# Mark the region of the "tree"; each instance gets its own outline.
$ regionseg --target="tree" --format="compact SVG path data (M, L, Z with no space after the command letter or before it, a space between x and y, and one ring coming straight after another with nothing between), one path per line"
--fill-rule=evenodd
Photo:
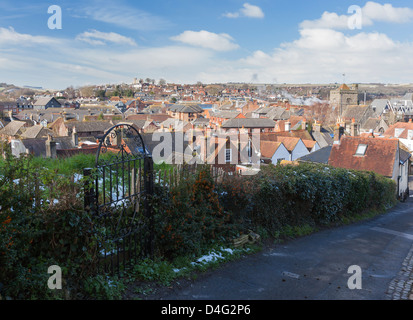
M95 88L94 86L85 86L80 88L81 95L84 97L92 97L94 96L94 92Z
M102 89L96 91L96 97L100 99L100 100L104 100L106 95L106 91L104 90L100 90Z
M68 99L72 99L76 98L76 94L75 90L73 86L69 86L69 87L65 89L65 93L66 93Z
M158 83L159 86L163 86L166 85L166 80L162 78L161 78Z

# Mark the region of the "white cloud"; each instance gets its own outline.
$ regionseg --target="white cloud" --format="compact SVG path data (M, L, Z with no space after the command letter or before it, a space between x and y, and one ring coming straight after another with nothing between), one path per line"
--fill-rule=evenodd
M132 39L113 32L108 33L102 32L95 30L90 30L92 31L87 31L80 34L75 39L81 41L94 45L104 45L108 43L112 43L121 45L124 44L124 45L137 46L137 43Z
M373 25L375 21L379 22L400 23L405 23L413 20L413 10L409 8L396 8L389 4L384 4L384 5L371 1L361 8L361 18L362 26L369 26ZM347 15L338 15L337 13L325 11L320 18L316 20L305 20L299 26L304 29L313 28L319 29L320 28L343 29L347 29L349 19L353 14L354 12Z
M170 24L167 20L161 17L153 15L145 11L134 8L117 2L103 1L104 2L99 2L94 5L79 9L74 10L74 15L85 16L94 20L99 21L129 29L141 31L156 30L166 29Z
M195 46L211 49L217 51L229 51L234 50L240 48L237 44L233 42L234 39L229 35L224 33L218 34L202 30L198 32L196 31L190 31L188 30L177 36L171 37L171 41L172 40Z
M378 3L372 2L371 1L366 3L365 7L362 10L363 15L367 18L375 21L379 21L397 23L405 23L411 21L413 18L413 10L409 8L395 8L390 4L386 4L382 5Z
M9 46L12 45L20 45L27 46L36 44L51 45L60 43L61 41L55 38L48 37L44 36L35 36L28 34L24 34L16 32L13 27L5 28L0 27L0 45L4 44Z
M248 17L251 18L258 18L260 19L265 17L263 10L259 7L248 3L245 3L242 8L238 11L237 12L229 13L224 14L225 17L230 18Z
M279 82L294 83L305 83L312 82L327 83L340 81L342 73L346 73L354 82L391 82L395 83L412 82L409 74L399 70L410 70L413 66L413 43L403 43L395 42L386 35L381 33L360 33L353 36L347 36L341 32L323 29L307 29L301 31L301 37L296 41L285 43L270 54L260 51L256 51L250 56L235 62L231 62L219 69L205 71L200 79L205 82L218 82L224 74L227 81L242 81L249 82L255 74L261 82L271 82L276 78Z

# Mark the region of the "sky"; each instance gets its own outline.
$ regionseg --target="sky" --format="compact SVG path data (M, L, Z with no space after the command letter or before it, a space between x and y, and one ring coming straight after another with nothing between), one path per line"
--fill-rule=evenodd
M279 84L284 83L386 83L397 84L412 83L413 57L413 4L411 0L385 1L327 0L306 1L266 0L170 0L133 1L85 0L58 1L0 0L0 81L21 86L33 86L59 90L72 86L130 83L136 78L164 79L174 83L225 83L230 82Z

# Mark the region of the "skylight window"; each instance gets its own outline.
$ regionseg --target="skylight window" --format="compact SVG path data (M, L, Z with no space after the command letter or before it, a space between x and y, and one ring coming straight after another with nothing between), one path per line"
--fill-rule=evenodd
M363 144L360 144L358 147L355 155L358 156L364 156L366 152L367 148L367 145Z

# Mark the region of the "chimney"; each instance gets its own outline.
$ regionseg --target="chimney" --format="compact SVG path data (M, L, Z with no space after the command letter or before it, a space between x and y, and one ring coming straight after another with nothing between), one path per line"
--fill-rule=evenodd
M367 137L371 138L375 138L373 129L370 129L369 134L369 136Z
M305 118L303 121L302 119L302 130L306 130L307 128L307 122Z
M350 126L350 136L353 136L354 137L358 135L358 125L356 123L354 118L353 117L352 122Z
M72 137L72 142L74 146L74 147L78 147L78 134L76 130L76 127L73 128Z
M317 123L317 122L316 120L313 126L313 131L316 132L321 132L321 124Z
M291 126L291 124L288 120L285 124L285 130L286 132L290 132Z
M337 124L334 130L334 144L340 144L341 137L343 133L343 129L340 125L340 124L337 123Z
M52 136L49 134L47 139L45 143L46 145L46 158L50 158L54 159L57 157L56 148L56 142L54 141L53 140Z

